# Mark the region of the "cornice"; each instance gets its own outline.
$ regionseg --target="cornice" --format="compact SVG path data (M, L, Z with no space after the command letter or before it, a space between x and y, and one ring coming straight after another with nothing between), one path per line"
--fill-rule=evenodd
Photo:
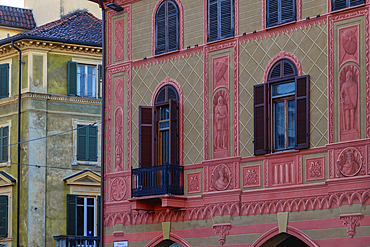
M79 53L100 54L101 56L102 52L102 47L84 45L70 44L62 42L46 41L42 41L34 39L23 39L14 43L21 49L34 48L36 48L57 51L67 51ZM16 52L16 51L12 46L10 43L0 46L0 55L5 55L9 53Z
M60 96L48 94L32 93L24 93L26 94L22 94L22 100L26 99L41 100L48 100L58 102L68 103L79 104L100 105L101 105L101 99L83 98L79 97L67 96ZM0 99L0 106L15 103L19 100L17 95L15 96L8 97L6 98Z

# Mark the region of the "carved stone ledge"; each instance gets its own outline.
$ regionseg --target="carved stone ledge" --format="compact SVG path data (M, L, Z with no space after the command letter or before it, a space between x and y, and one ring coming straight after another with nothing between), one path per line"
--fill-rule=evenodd
M360 221L363 217L363 214L359 213L355 213L353 214L348 214L340 215L340 219L343 223L344 226L347 226L347 235L352 239L355 234L356 227L359 227L360 225Z
M225 223L223 224L215 224L214 223L213 228L215 232L218 236L219 238L219 242L222 247L226 241L226 235L229 235L229 231L231 228L231 224L229 223Z

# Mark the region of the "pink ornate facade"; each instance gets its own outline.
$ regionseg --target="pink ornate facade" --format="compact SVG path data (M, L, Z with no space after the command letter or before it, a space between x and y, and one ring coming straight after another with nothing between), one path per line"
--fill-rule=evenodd
M107 38L106 95L105 166L104 233L103 242L110 247L116 241L127 240L137 245L154 246L167 241L185 246L259 246L281 236L287 242L295 240L308 246L331 246L335 245L362 246L369 242L370 212L368 208L370 193L370 104L369 2L346 9L321 13L323 8L315 8L315 16L306 19L305 15L312 14L303 1L296 1L296 21L266 28L266 3L234 0L234 36L207 43L208 1L175 0L179 10L179 50L155 56L155 13L161 1L122 0L114 2L124 6L124 11L119 13L107 9ZM183 194L160 193L143 196L132 196L134 187L143 190L150 181L133 177L133 170L142 169L139 159L140 139L139 106L156 107L157 96L166 85L177 91L178 131L175 136L178 143L178 164L183 170L183 175L175 180L182 184ZM269 122L266 129L267 154L254 155L255 131L259 126L254 126L255 108L255 85L262 85L269 90L276 84L287 82L273 78L272 68L281 60L288 60L295 66L290 73L289 81L296 83L302 76L309 75L308 87L304 89L308 98L308 148L300 149L293 147L273 151L276 145L275 100L270 91L263 96L267 106L264 110ZM251 9L262 16L253 21L245 16L252 3L258 7ZM297 87L291 96L297 103L302 88ZM303 126L299 126L285 135L296 136ZM257 30L240 30L255 22ZM152 136L158 138L158 128L152 128ZM159 155L158 146L153 146L154 155ZM332 1L324 2L330 10ZM151 169L159 169L155 162Z

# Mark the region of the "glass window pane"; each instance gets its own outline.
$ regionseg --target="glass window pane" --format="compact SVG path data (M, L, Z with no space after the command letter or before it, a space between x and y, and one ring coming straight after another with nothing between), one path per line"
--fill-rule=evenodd
M96 73L95 74L96 70L96 67L94 66L88 66L88 74L95 75Z
M275 137L275 148L276 150L285 148L285 126L284 107L284 102L279 102L274 104L274 111L275 121L274 125Z
M167 131L160 131L160 150L159 148L160 156L160 165L164 165L168 163L169 161L169 130L165 130Z
M288 103L288 148L293 148L295 145L295 100L289 100Z
M166 107L161 107L160 110L160 120L164 120L169 119L169 106L164 106Z
M293 81L294 82L290 82L278 84L273 84L272 87L272 97L274 98L289 95L291 95L295 93L295 82Z
M92 198L87 198L87 205L94 205L94 200L96 199Z
M81 96L85 96L85 79L86 81L85 76L87 75L83 74L78 74L77 79L77 95Z
M84 206L77 206L77 235L84 235ZM82 199L83 201L83 198Z
M88 73L87 88L87 96L91 97L95 97L95 75L89 74Z
M77 204L82 205L84 204L84 198L82 197L77 197Z
M94 236L94 207L88 207L87 210L87 236Z

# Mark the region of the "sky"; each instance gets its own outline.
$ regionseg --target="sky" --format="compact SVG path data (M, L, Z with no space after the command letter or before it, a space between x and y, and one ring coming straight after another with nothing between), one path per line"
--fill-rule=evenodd
M0 0L0 5L4 5L16 7L20 7L24 8L24 0Z

